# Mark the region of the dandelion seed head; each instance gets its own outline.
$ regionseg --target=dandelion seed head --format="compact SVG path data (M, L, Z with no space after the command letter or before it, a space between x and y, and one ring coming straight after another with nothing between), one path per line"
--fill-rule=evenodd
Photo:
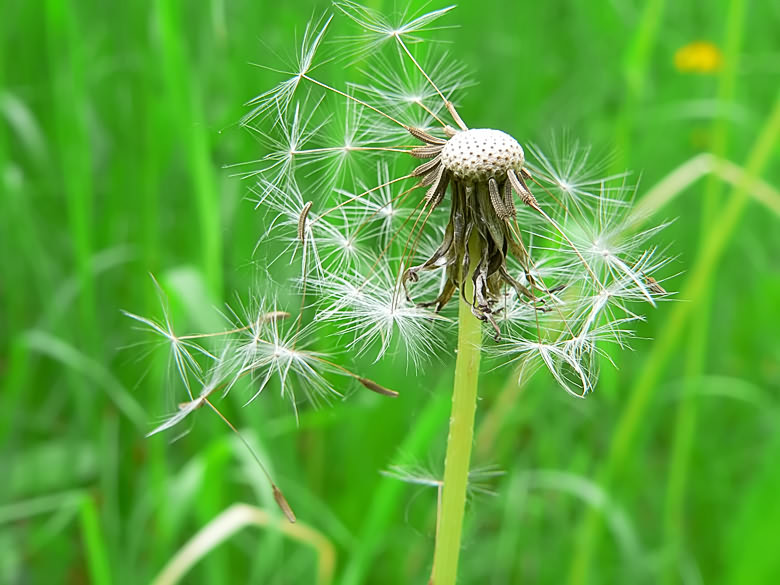
M460 132L450 139L441 151L442 164L457 177L465 180L486 181L490 178L503 177L510 169L518 172L522 170L524 162L524 153L522 147L513 137L499 130L487 129L472 129L467 131Z

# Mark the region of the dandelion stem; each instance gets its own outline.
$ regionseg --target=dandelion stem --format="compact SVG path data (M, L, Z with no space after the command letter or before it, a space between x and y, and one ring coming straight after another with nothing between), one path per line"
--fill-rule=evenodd
M481 323L472 313L471 303L467 300L473 297L473 282L469 274L461 276L466 283L464 295L459 298L459 319L458 346L449 433L447 444L444 478L435 547L432 582L436 585L453 585L456 581L458 561L461 544L462 527L467 495L467 487L473 439L481 345ZM480 245L475 229L469 241L469 255L472 260L472 266L476 266L480 253Z

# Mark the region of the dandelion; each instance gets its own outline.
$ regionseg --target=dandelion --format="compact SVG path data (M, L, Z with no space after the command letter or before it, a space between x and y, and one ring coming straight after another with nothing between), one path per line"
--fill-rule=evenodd
M524 374L543 367L566 392L581 398L593 390L606 343L624 347L631 337L631 323L643 317L633 308L637 301L652 304L668 295L654 275L668 262L649 242L663 226L636 233L630 211L633 189L626 174L603 176L604 166L574 140L554 144L550 152L533 144L523 147L516 138L498 129L468 127L456 108L460 92L470 84L457 62L427 53L427 39L452 8L388 17L349 0L334 3L335 11L308 26L296 57L282 82L248 102L251 110L242 123L260 138L267 151L243 177L251 181L256 207L266 214L266 229L255 248L258 263L266 268L293 262L300 267L286 291L288 302L283 306L256 300L251 311L235 310L224 333L179 337L173 347L178 370L201 385L201 393L189 380L186 414L174 413L177 423L214 390L230 391L239 378L251 379L254 390L245 402L257 400L273 383L297 411L299 396L316 403L346 395L338 381L350 380L384 396L396 393L340 364L343 359L309 343L322 338L324 326L336 325L341 342L334 344L355 355L403 359L417 368L433 356L441 357L454 323L459 330L453 403L443 478L413 479L441 489L432 579L438 585L455 583L465 502L469 487L471 448L481 355L498 356ZM339 15L358 28L355 34L335 41L341 61L321 57L330 22ZM342 88L328 82L328 66L345 64L355 79ZM167 339L174 339L169 326L133 316ZM217 353L199 342L224 339ZM209 364L194 366L193 352ZM289 313L290 319L268 317ZM483 344L484 333L494 339Z
M652 303L666 293L651 275L666 264L660 251L643 247L660 227L632 235L627 174L605 176L589 150L574 142L554 145L550 155L536 145L530 147L531 162L517 139L499 129L469 128L459 114L454 99L468 83L457 65L412 51L452 8L392 18L350 1L334 3L337 9L357 25L358 33L346 39L348 59L359 66L360 80L341 90L313 75L302 75L309 91L320 91L318 107L346 100L347 119L358 120L363 140L312 149L318 159L297 160L286 169L297 184L333 184L333 189L309 203L299 217L299 241L310 250L311 262L303 262L300 280L314 290L314 322L341 323L341 334L353 337L346 345L358 353L374 351L378 359L385 355L395 337L415 365L443 345L435 333L453 319L444 317L452 300L458 297L458 354L452 416L442 489L433 578L436 583L454 583L468 475L483 322L500 345L488 349L525 370L543 366L568 393L580 397L593 390L603 343L614 342L622 346L630 336L630 322L642 318L629 308L636 299ZM293 193L286 221L272 223L277 229L292 224L303 199ZM418 161L415 168L391 174L401 154ZM274 199L276 217L285 213L283 197ZM285 120L279 115L274 124L257 132L273 132ZM350 173L342 173L342 154L350 156ZM363 176L378 168L374 185ZM448 219L442 227L442 208L448 207ZM534 185L546 196L540 201L533 192ZM316 127L327 135L327 123ZM354 252L360 240L362 253Z
M722 54L719 48L713 43L709 41L694 41L676 50L674 57L674 64L678 71L682 73L690 73L709 74L718 71L722 64Z

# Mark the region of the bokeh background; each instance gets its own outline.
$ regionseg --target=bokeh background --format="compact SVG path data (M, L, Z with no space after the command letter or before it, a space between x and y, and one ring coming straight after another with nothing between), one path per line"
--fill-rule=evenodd
M187 583L425 583L432 554L436 493L379 474L401 460L440 469L448 415L452 360L445 356L415 373L387 359L370 367L374 378L403 392L396 401L361 393L322 409L303 408L298 423L287 403L270 394L242 409L246 396L232 395L220 403L223 411L259 449L309 533L286 534L265 482L238 439L215 417L202 411L184 435L143 436L174 404L163 354L152 350L120 310L159 315L159 303L149 272L158 278L182 327L206 330L222 302L258 283L251 252L264 225L246 197L249 185L224 166L262 157L257 141L237 126L246 101L279 79L249 62L274 64L273 51L290 51L308 19L329 7L324 3L241 0L118 2L52 0L4 3L0 66L0 583L151 583L189 538L227 508L242 501L269 514L211 550L182 580ZM572 399L541 374L522 386L509 368L483 373L474 464L499 466L505 473L489 480L495 496L477 495L469 508L461 583L780 583L780 208L778 155L780 55L780 3L743 0L681 1L507 2L464 2L443 23L457 27L436 33L476 80L459 109L472 125L504 129L522 141L542 141L561 130L602 152L612 152L611 169L632 169L641 181L638 197L652 195L653 222L677 218L658 240L676 257L666 276L676 298L651 311L631 352L618 355L619 370L605 367L597 391L584 400ZM336 555L333 576L326 574L331 553ZM368 3L392 12L391 1Z

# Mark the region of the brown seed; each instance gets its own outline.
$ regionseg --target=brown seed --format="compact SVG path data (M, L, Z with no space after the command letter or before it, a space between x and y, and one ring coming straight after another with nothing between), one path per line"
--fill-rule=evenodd
M435 137L424 131L418 128L412 127L407 127L407 130L416 138L428 144L433 145L444 145L447 141L443 139Z
M440 155L438 155L427 162L420 165L412 171L412 176L417 176L424 175L433 170L436 166L440 164L441 159Z
M279 488L275 485L272 486L273 491L273 495L275 500L277 504L284 514L290 523L296 523L296 517L294 513L286 499Z
M537 210L539 209L538 203L533 195L528 188L523 179L522 176L518 177L514 170L508 170L507 175L512 187L518 194L524 203Z
M668 294L666 290L652 277L644 274L646 284L647 284L649 290L654 293L661 295Z
M379 394L392 397L398 397L398 392L388 389L382 386L371 380L361 377L357 377L358 381L365 387L370 390Z
M505 206L502 198L499 193L498 185L495 179L492 176L488 181L491 203L499 219L504 220L510 219L509 213Z
M313 202L309 200L304 206L299 217L297 229L298 237L301 242L304 242L305 238L305 223L309 212L312 206Z
M431 146L423 146L415 148L410 151L410 154L415 157L421 159L432 158L436 156L441 153L442 147L437 145Z
M268 322L273 322L285 319L290 317L290 313L283 311L271 311L260 316L259 321L263 323Z

